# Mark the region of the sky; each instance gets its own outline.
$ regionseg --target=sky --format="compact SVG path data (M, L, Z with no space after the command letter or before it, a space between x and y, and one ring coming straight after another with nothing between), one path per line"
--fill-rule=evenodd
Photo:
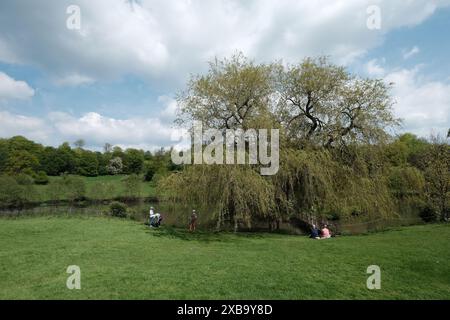
M450 127L450 0L435 1L431 0L314 0L240 0L69 0L1 0L0 5L0 138L22 135L43 144L56 146L66 141L85 140L87 148L100 149L106 142L126 148L132 147L150 150L173 145L171 138L175 129L173 123L177 106L175 95L184 89L190 75L206 72L211 59L227 57L239 51L258 62L282 61L288 63L297 63L308 56L328 55L333 62L346 66L349 71L363 77L381 78L393 84L394 113L404 121L398 132L411 132L423 138L435 133L445 135Z

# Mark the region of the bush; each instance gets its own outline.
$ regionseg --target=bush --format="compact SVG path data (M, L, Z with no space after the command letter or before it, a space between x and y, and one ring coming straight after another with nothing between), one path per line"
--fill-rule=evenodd
M135 174L131 174L122 180L124 187L125 190L124 194L127 199L136 199L140 197L141 197L141 191L142 184L141 186L142 181L140 177L139 176Z
M419 215L424 222L433 222L437 221L438 217L438 212L430 205L426 205L421 211Z
M39 171L36 175L34 179L35 184L42 185L47 185L49 183L49 179L47 175L44 171Z
M115 217L123 218L127 217L127 207L125 204L118 202L113 202L110 206L110 214Z
M0 207L19 207L23 205L26 201L24 197L23 187L13 178L9 176L0 176Z
M26 186L33 185L34 183L34 181L32 177L26 174L20 173L22 174L15 175L14 178L18 184L22 186Z
M156 173L156 171L154 167L152 166L148 166L146 169L144 177L144 179L147 183L148 182L152 181L153 178Z
M73 202L77 200L82 200L85 198L86 192L86 186L85 181L83 178L76 176L64 176L62 180L63 185L64 185L67 198L70 202Z

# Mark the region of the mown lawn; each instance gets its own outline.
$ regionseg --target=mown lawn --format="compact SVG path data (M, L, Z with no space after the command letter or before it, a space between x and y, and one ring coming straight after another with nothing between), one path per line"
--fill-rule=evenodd
M450 225L433 225L409 227L370 235L345 237L319 241L296 236L265 234L222 234L204 233L190 234L180 230L166 228L151 230L136 222L109 218L79 217L40 217L38 218L0 219L0 299L234 299L450 299ZM366 289L367 267L374 264L381 267L381 290ZM67 290L66 285L68 265L78 265L81 269L81 290Z

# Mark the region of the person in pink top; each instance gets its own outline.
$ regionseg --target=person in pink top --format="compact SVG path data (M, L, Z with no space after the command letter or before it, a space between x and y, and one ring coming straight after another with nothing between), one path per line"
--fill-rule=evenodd
M331 235L330 230L329 230L327 225L324 225L323 229L321 231L321 239L326 239L331 238Z

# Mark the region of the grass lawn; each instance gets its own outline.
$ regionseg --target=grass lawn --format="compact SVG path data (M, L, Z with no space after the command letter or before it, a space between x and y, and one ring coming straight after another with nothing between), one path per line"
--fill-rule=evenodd
M205 233L189 234L183 231L166 228L151 230L134 221L109 218L81 217L35 217L37 218L0 219L0 299L235 299L450 299L450 225L433 225L409 227L370 235L343 237L320 241L294 236L266 234L221 234ZM381 266L381 290L366 289L367 267L373 264ZM68 265L78 265L81 269L81 290L67 290L66 285Z

